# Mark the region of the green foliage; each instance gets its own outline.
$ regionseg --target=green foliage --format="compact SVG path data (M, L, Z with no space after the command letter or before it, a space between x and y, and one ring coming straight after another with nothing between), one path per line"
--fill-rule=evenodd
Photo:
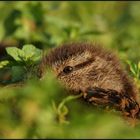
M22 51L16 47L11 47L13 48L7 48L7 53L11 56L17 61L22 61L22 58L21 60L23 53L22 55ZM20 59L20 57L21 57L21 58Z
M36 46L30 45L24 45L22 49L18 49L17 47L10 47L6 48L7 53L15 59L15 61L18 61L27 63L28 66L28 63L32 63L30 62L34 63L38 62L41 58L41 50L37 48L34 47Z
M41 50L37 48L33 45L29 44L25 45L24 45L22 49L20 49L16 47L10 47L6 48L6 50L7 54L11 56L14 59L10 60L5 60L0 62L0 67L1 69L6 67L10 69L12 78L11 81L9 80L8 82L17 82L26 80L31 78L37 76L37 66L39 63L41 59L42 55L42 50Z
M72 95L68 95L66 92L57 81L51 73L48 73L43 80L39 81L35 80L29 82L21 87L14 87L14 85L5 87L6 88L1 88L0 105L1 110L0 111L1 120L0 131L0 137L3 138L63 138L139 138L139 125L134 129L124 120L117 114L113 111L107 112L109 111L104 111L86 103L80 99L80 95L76 96ZM127 131L127 135L123 134Z
M46 76L41 80L37 79L38 75L38 67L42 55L42 51L48 52L48 49L55 47L65 42L78 41L91 41L98 42L107 48L117 52L119 57L126 66L130 66L128 70L138 86L140 88L140 46L139 48L140 40L140 2L97 2L91 2L87 1L83 2L77 2L35 1L25 1L19 2L12 1L4 2L0 2L0 30L0 96L0 138L108 138L140 138L140 124L133 128L125 119L123 119L119 113L113 110L107 111L93 106L80 99L81 95L69 95L54 77L51 73L47 72Z
M135 78L138 79L140 79L140 62L137 64L136 64L132 62L128 61L129 67L130 65L130 70Z
M4 67L9 64L9 61L7 60L3 60L5 61L1 61L0 64L0 69Z
M133 76L135 81L136 81L138 87L140 87L140 62L139 62L136 64L130 61L127 61L128 65L129 63L130 69L130 70Z

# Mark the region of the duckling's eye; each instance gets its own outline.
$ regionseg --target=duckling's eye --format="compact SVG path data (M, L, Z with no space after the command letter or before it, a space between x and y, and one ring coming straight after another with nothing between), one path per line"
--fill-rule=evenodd
M73 67L69 66L66 66L63 70L64 73L67 74L68 74L73 71Z

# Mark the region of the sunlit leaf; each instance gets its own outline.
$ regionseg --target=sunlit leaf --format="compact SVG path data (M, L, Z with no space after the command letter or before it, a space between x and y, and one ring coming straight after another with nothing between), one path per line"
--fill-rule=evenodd
M9 63L9 61L7 60L3 60L5 61L1 61L0 64L0 69L8 65Z
M26 61L30 59L30 60L34 61L38 61L41 57L41 53L42 51L34 46L35 45L28 44L30 45L24 45L22 49L23 53L24 51L24 56Z
M15 47L8 47L7 49L6 47L7 54L9 54L12 58L13 56L13 60L14 59L17 61L22 61L20 57L22 57L24 54L23 53L19 48Z
M140 69L140 63L139 61L138 65L139 71Z

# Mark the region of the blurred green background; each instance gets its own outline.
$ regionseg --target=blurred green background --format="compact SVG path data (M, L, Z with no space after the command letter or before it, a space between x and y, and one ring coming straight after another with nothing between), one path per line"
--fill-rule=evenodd
M117 53L120 59L131 75L134 79L137 85L139 86L140 76L140 10L140 2L121 1L117 2L94 2L70 2L66 1L60 2L47 1L41 2L31 2L26 1L18 2L12 2L9 1L5 2L0 2L0 61L11 59L6 51L7 47L15 46L19 48L26 44L33 44L38 48L47 52L51 48L56 47L64 42L79 41L91 41L99 43ZM19 79L11 82L9 72L10 69L0 69L0 81L1 85L0 94L0 138L140 138L140 124L133 128L127 121L122 118L118 112L99 109L69 95L56 81L51 73L46 76L42 81L34 79L28 79L24 86L18 86ZM14 72L14 79L20 78L19 69ZM9 83L13 83L16 81L16 85L9 85Z

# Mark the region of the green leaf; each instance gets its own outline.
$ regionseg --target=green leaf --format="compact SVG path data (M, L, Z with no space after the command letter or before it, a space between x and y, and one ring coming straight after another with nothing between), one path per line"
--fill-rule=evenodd
M128 65L129 63L130 69L130 70L135 78L138 79L139 79L140 73L140 68L139 70L140 66L140 63L136 64L130 61L127 61Z
M25 71L23 67L19 66L13 66L12 69L12 82L16 82L24 79Z
M26 45L24 45L22 49L23 53L24 53L25 61L31 60L34 61L38 61L41 57L41 55L42 51L34 46L35 45L28 44Z
M1 61L0 64L0 69L8 65L9 63L9 61L7 60L3 60L5 61Z
M65 116L66 115L67 115L69 111L67 107L67 106L64 105L61 109L61 115Z
M93 31L86 31L80 34L84 36L85 35L101 35L105 34L105 32L96 30L91 30Z
M24 45L22 49L22 50L24 54L25 61L26 61L32 58L35 52L35 46L31 45Z
M17 26L15 22L17 18L18 20L21 16L21 11L14 9L15 10L11 11L9 15L5 18L4 23L5 35L8 36L13 34L19 26L18 24Z
M140 61L138 64L138 68L140 71Z
M23 53L22 52L19 48L15 47L9 47L5 49L7 50L6 51L11 57L12 55L13 59L15 59L17 61L22 61L21 57L22 58L23 57Z

